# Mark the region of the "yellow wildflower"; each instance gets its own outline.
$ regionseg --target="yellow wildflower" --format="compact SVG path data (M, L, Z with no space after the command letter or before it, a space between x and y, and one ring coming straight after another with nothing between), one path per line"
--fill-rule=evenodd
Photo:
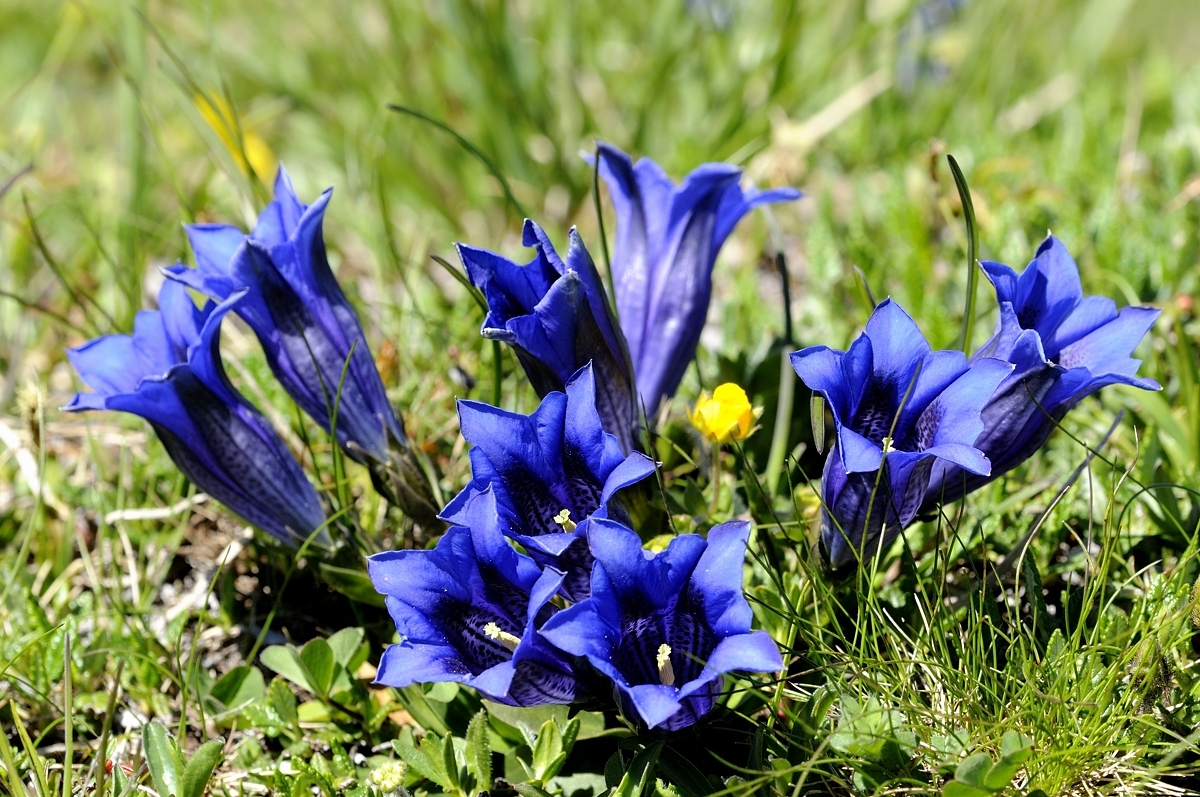
M237 118L232 108L222 95L210 92L209 99L198 93L193 100L197 110L225 147L240 170L248 176L250 167L262 183L268 183L274 178L277 162L274 153L264 139L251 129L246 127L244 119ZM240 147L237 138L240 131L241 141Z
M688 416L693 426L712 442L720 444L733 440L744 440L757 429L755 422L762 413L762 407L752 407L745 391L735 383L724 383L716 388L711 397L703 390L694 410L688 410Z

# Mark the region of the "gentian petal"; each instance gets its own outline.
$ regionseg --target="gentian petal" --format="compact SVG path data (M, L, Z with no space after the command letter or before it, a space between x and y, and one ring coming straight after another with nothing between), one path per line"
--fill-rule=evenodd
M785 189L763 192L744 192L738 184L742 171L728 164L710 163L696 168L676 187L658 165L644 157L635 165L627 154L610 144L599 143L597 169L607 185L618 218L616 243L612 263L616 304L637 379L638 393L649 417L655 416L662 401L673 395L695 351L711 299L711 274L718 252L735 225L749 210L760 204L797 198L800 193Z
M220 323L245 296L239 292L220 304L197 309L183 285L167 282L160 291L160 310L138 313L133 336L107 336L67 353L85 381L98 392L78 395L67 410L107 409L132 413L149 420L171 458L191 481L244 519L287 544L296 545L319 530L318 543L329 543L321 501L294 458L263 416L232 388L225 374L218 349Z
M275 184L275 198L263 211L254 230L248 237L224 225L194 225L187 230L199 263L196 270L177 265L163 270L167 276L192 287L221 302L240 289L249 292L237 310L259 339L272 372L300 407L329 432L336 407L338 441L352 459L384 471L392 465L393 450L406 457L407 443L401 423L393 411L372 358L359 320L333 275L329 265L322 234L322 224L332 189L325 192L309 207L298 201L287 173L281 168ZM421 516L421 507L410 501L404 509Z

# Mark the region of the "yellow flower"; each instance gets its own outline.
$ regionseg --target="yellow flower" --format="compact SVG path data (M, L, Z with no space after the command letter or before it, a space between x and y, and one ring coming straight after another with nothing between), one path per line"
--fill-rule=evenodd
M223 96L210 92L211 102L199 93L194 98L194 104L199 113L225 147L243 174L249 174L249 166L260 180L267 184L274 178L277 161L269 145L254 131L246 127L243 119L236 119L233 110ZM236 137L240 131L241 141L240 147Z
M734 383L726 383L717 387L710 398L706 390L702 392L694 411L688 410L688 416L693 426L712 442L720 444L733 440L744 440L758 428L754 424L762 412L762 407L752 407L744 390Z

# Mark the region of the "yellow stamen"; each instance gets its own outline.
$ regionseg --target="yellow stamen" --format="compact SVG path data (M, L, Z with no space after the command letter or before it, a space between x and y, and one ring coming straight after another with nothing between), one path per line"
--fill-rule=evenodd
M483 631L487 637L498 642L511 651L515 651L520 642L520 638L503 630L495 622L489 622L484 626Z
M885 436L882 441L882 450L885 455L895 450L893 437Z
M564 507L553 519L556 524L563 528L564 532L574 532L578 525L570 519L570 511Z
M670 646L664 643L659 646L657 653L656 660L660 681L663 685L670 686L674 686L675 680L675 675L671 661L671 656L672 650Z

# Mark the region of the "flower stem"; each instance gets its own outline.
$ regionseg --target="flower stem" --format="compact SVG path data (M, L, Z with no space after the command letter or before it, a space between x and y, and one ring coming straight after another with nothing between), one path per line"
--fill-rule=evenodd
M796 375L791 366L789 353L786 348L781 352L780 367L780 377L777 410L765 477L766 487L769 498L775 495L779 479L786 456L794 399Z

